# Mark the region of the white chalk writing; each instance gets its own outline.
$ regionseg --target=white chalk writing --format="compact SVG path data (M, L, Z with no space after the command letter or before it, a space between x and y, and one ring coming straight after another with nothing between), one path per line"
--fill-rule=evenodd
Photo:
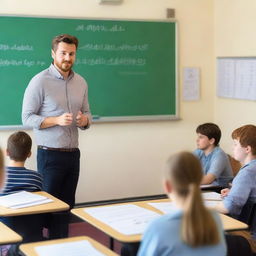
M148 44L140 44L142 45L137 44L133 45L125 44L118 45L112 44L93 44L89 43L79 47L79 49L89 51L147 51L149 47Z
M0 51L32 51L34 50L33 46L29 45L19 45L13 44L15 45L1 44L0 42Z
M24 66L28 67L35 66L44 66L46 63L43 61L39 60L33 61L35 60L26 60L28 59L23 60L19 60L11 59L12 60L4 59L0 59L0 67L11 66Z
M82 25L78 25L75 29L77 31L83 31L100 32L124 32L125 30L125 28L119 25L108 26L102 25L98 25L90 24L86 25L80 24Z
M76 65L87 65L92 66L97 65L116 66L142 66L146 65L146 59L142 58L132 58L126 57L128 58L123 57L117 58L107 58L99 57L97 58L89 58L77 59L76 61Z

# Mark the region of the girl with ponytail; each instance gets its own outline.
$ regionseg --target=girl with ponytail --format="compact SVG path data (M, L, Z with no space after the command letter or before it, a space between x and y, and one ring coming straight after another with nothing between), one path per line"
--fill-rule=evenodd
M194 256L222 256L226 255L226 247L220 219L218 214L205 208L200 191L200 185L203 175L202 168L200 162L192 153L186 152L181 152L169 158L166 165L166 170L164 182L164 187L167 194L176 205L176 209L167 214L162 216L151 223L144 235L138 254L140 256L168 256L177 255L181 256L185 255Z

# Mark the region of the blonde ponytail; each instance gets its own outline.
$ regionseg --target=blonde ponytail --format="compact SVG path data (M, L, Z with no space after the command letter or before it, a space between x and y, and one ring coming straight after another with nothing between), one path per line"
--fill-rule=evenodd
M184 203L184 213L182 218L181 235L183 241L190 246L194 247L210 245L214 245L218 243L220 239L216 223L211 213L206 208L203 203L200 189L200 185L203 175L200 161L190 152L181 152L169 158L167 165L166 179L170 181L175 192Z
M188 195L185 201L185 208L182 220L181 233L182 240L189 245L193 247L208 245L213 245L217 244L220 240L216 224L213 217L210 213L205 207L202 200L200 189L198 185L194 183L189 185Z

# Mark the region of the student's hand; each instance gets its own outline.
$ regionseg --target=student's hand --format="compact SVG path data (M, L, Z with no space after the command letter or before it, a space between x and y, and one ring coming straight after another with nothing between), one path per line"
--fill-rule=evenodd
M88 122L88 117L85 115L80 111L79 111L76 117L76 123L78 127L83 127L87 126Z
M221 192L221 197L223 198L227 196L230 190L229 188L224 188L226 189L222 189Z
M71 113L66 113L62 114L63 115L57 117L57 124L61 126L67 126L72 124L73 118L73 114Z

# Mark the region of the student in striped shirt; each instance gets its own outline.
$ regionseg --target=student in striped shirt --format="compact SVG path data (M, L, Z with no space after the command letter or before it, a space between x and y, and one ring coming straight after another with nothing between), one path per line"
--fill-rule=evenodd
M32 141L29 135L23 131L19 131L14 133L8 138L7 145L6 153L10 160L8 167L6 167L6 178L4 187L0 194L1 196L21 191L40 191L42 188L42 177L38 172L31 170L25 168L25 162L27 158L31 156ZM10 217L4 217L0 218L0 220L23 237L23 242L32 242L42 240L43 218L45 217L41 214L36 214L34 215L26 215ZM12 246L7 255L18 255L18 246Z
M38 191L42 190L42 179L41 174L35 171L31 170L25 168L25 160L31 156L32 140L28 134L22 131L18 131L11 135L8 140L7 145L7 149L6 151L7 155L10 159L10 164L6 168L6 179L4 188L0 195L5 195L21 191Z

